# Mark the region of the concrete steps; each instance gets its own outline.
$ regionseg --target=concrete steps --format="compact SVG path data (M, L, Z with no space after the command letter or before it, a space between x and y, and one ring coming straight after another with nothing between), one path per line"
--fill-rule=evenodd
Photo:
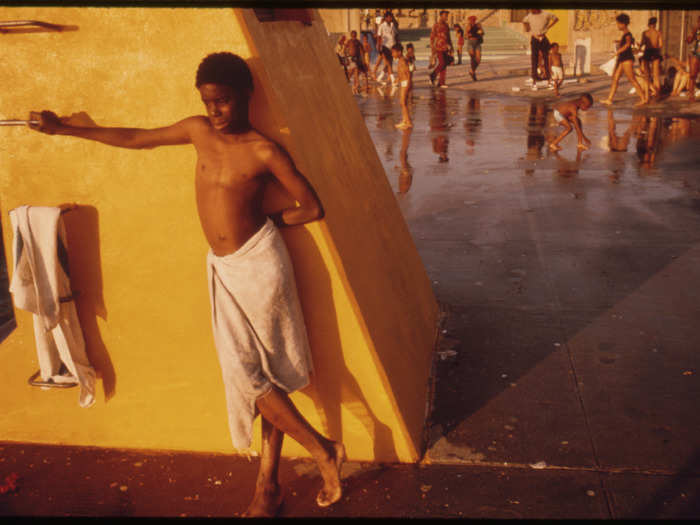
M528 45L528 40L526 36L511 29L506 27L494 27L488 26L484 28L485 32L484 42L482 45L482 56L524 55L527 51ZM399 36L401 41L404 46L409 43L413 43L416 53L417 59L429 59L430 55L430 29L408 29L406 30L400 30ZM457 40L455 32L451 31L451 37L454 45ZM462 53L466 55L466 46Z

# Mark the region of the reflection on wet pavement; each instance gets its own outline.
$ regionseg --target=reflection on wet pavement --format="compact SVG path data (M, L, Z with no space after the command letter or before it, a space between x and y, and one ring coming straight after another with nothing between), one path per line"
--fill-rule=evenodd
M691 275L700 251L700 178L698 174L700 120L678 115L662 115L596 105L580 114L584 133L593 142L589 150L578 150L575 132L561 141L562 151L551 152L546 144L561 132L552 115L553 98L532 100L470 91L416 89L413 102L414 129L403 134L392 127L401 120L400 107L387 95L356 98L437 297L448 312L444 337L451 346L436 366L434 407L429 422L428 456L433 460L451 460L441 443L474 451L481 462L545 462L560 465L597 465L591 442L610 465L646 465L653 458L669 458L654 464L683 465L696 449L697 438L673 441L674 453L649 430L661 424L700 435L693 393L659 398L654 392L671 392L678 381L677 367L687 370L700 367L700 336L695 327L700 308L695 298L678 301L670 297L688 296L684 288L700 286L700 274ZM651 348L667 348L667 361L650 363ZM630 435L643 436L634 447L619 447ZM627 417L625 410L644 415L654 405L657 416ZM617 369L603 349L616 348ZM398 162L393 153L399 143L402 149Z
M446 90L416 90L413 97L414 128L403 133L393 128L401 119L397 96L388 89L356 99L393 188L398 195L411 197L401 199L402 208L407 217L417 213L449 188L449 194L472 193L470 187L475 184L482 190L518 182L520 176L555 175L562 177L584 176L615 183L637 176L662 176L656 165L667 148L686 139L700 138L700 124L697 119L680 116L650 116L628 110L612 110L598 105L580 114L584 132L594 141L589 151L578 151L573 133L562 142L560 152L547 151L546 144L555 137L559 130L552 116L552 101L531 101L461 91L457 93ZM397 160L395 149L401 148Z

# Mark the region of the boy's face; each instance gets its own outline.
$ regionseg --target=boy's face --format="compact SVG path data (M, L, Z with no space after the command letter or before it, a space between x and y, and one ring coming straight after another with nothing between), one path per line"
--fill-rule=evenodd
M590 108L592 104L589 99L584 97L583 99L582 97L579 107L584 111Z
M233 123L237 122L242 112L243 97L239 96L230 86L219 84L207 83L201 85L199 89L202 101L205 106L209 120L213 127L218 131L224 131Z
M392 49L392 57L396 59L400 57L402 52L396 49Z
M551 47L551 51L554 53L558 53L559 48L558 45L555 45Z
M618 30L623 30L625 28L625 24L619 21L616 21L617 26Z

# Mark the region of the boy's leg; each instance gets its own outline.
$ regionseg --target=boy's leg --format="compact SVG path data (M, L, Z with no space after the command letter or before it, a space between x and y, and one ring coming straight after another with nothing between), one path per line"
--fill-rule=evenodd
M700 69L700 59L692 55L691 55L690 59L689 68L689 77L687 82L688 96L688 101L695 101L696 80L698 72Z
M273 386L270 391L257 399L256 404L262 416L283 433L287 434L301 444L312 456L317 462L324 484L316 499L318 505L324 507L338 501L342 495L342 489L340 479L340 470L345 458L345 450L343 444L325 438L312 427L298 411L286 393Z
M470 61L470 75L474 81L476 80L475 76L476 66L477 68L476 55L476 50L472 48L469 49Z
M653 85L655 92L655 96L660 96L661 94L660 90L661 86L660 75L660 70L661 60L654 60L652 64Z
M600 101L605 104L612 104L613 98L617 90L619 82L620 77L622 73L622 63L617 64L617 65L612 78L611 88L607 99Z
M560 135L553 141L549 145L549 149L553 151L559 150L562 148L558 145L571 131L572 127L570 123L566 120L562 120L559 124L565 128Z
M578 128L577 131L578 149L589 149L590 142L584 136L581 121L579 117L576 117L576 120Z
M646 103L647 101L644 90L636 79L634 73L633 66L633 62L629 60L622 63L622 67L624 72L628 79L633 85L636 91L640 98L640 102L635 105L640 105Z
M284 435L280 430L276 428L265 418L261 416L262 445L260 464L253 500L244 515L248 517L271 517L275 516L283 500L282 492L280 488L278 474L281 451Z

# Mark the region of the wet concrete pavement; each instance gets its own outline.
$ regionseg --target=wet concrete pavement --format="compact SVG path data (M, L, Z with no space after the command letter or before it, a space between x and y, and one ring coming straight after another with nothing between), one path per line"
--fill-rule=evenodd
M581 116L584 130L593 143L589 151L577 152L575 135L565 138L562 152L548 153L544 143L557 132L551 113L552 91L511 94L478 82L478 88L440 90L418 85L415 91L414 129L403 133L393 127L401 118L396 96L374 92L356 99L446 316L436 359L435 394L425 458L419 465L347 464L343 470L345 496L330 509L319 509L313 502L322 481L311 461L284 459L280 475L288 493L282 516L337 517L600 518L700 518L700 420L696 417L700 391L700 301L700 178L697 149L700 125L688 103L669 101L635 112L624 82L612 111L597 104ZM0 515L174 516L236 516L244 510L252 494L257 462L224 455L109 450L0 443L0 480L14 471L19 475L15 489L0 495Z

